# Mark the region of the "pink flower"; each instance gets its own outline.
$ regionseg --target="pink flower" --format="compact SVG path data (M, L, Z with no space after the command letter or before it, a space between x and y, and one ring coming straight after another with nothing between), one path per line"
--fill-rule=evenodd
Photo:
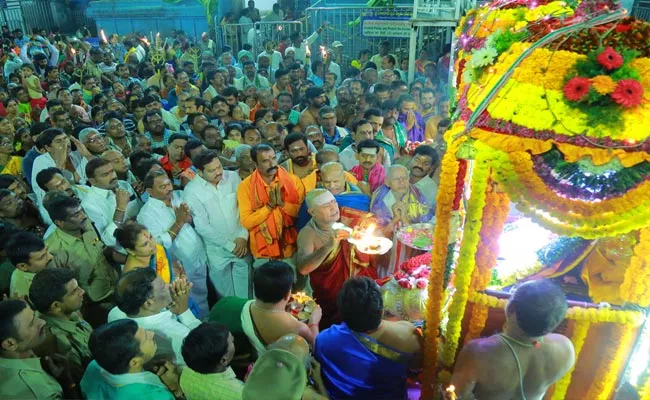
M428 284L428 280L423 278L416 280L416 286L418 289L422 289L426 288Z

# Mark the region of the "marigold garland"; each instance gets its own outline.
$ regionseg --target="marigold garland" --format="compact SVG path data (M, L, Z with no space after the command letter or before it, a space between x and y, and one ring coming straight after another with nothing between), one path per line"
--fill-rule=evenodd
M503 184L504 188L521 209L526 211L542 225L559 233L569 236L580 236L587 239L623 234L642 227L650 217L650 182L646 182L621 196L597 203L592 203L567 199L557 195L546 187L542 180L531 169L533 164L528 154L521 152L508 155L503 153L499 154L494 165L497 172L495 179ZM571 214L565 211L571 209ZM546 215L537 211L543 211Z
M470 341L475 339L479 337L485 327L489 312L489 307L484 305L477 304L473 304L472 309L471 318L469 322L469 327L464 339L464 343L466 344Z
M615 325L609 344L603 344L606 351L598 369L592 379L592 383L588 392L584 398L592 400L608 400L612 393L621 373L629 353L630 344L635 340L636 331L634 327L627 325Z
M576 364L575 362L574 365L567 374L555 384L555 388L551 400L564 400L567 392L572 380L572 375L581 351L585 342L591 323L588 321L583 320L575 322L571 339L574 347Z
M433 399L436 378L436 371L438 356L438 330L441 323L441 313L443 301L443 284L445 263L447 258L448 243L452 214L453 203L456 196L456 181L459 170L459 163L455 153L464 139L450 142L442 161L439 190L437 199L436 222L434 237L434 246L432 250L431 270L430 281L428 287L428 301L426 313L427 328L425 335L422 389L421 399Z
M469 292L485 290L490 282L492 274L492 269L496 264L499 251L499 239L510 210L510 200L506 193L498 192L495 182L488 189L486 198L481 231L481 240L476 257L476 268L473 274Z
M650 288L648 284L650 281L650 267L647 262L650 251L650 228L640 229L639 236L639 242L634 248L634 255L630 258L630 263L625 273L624 280L620 288L620 294L622 299L627 302L636 304L642 307L648 307L650 304Z
M619 325L628 325L632 327L637 327L641 325L645 319L645 314L639 311L623 310L616 310L609 308L593 308L571 307L567 310L566 319L578 321L587 321L591 323L613 323ZM474 292L469 297L469 301L474 304L484 305L490 308L504 308L509 300L502 299L479 292Z
M461 332L461 325L465 310L471 279L476 263L476 253L480 239L481 223L490 171L488 158L490 153L484 149L479 151L474 166L473 175L471 179L471 196L468 202L464 233L461 245L459 258L455 272L454 285L456 291L453 296L452 302L449 308L448 319L445 337L445 344L442 350L440 358L443 366L450 367L455 358Z

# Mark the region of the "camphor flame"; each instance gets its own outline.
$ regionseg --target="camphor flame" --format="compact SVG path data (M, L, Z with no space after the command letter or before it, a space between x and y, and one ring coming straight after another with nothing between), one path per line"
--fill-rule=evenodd
M100 34L102 39L104 42L108 43L108 42L107 38L103 29L101 31L100 29Z

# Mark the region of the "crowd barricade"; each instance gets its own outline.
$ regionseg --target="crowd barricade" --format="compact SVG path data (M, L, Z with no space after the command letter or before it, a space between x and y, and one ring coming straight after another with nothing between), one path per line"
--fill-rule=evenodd
M636 0L634 4L632 9L631 16L648 21L650 21L650 1Z
M264 40L271 39L278 43L285 36L289 36L294 32L298 31L303 32L303 25L301 21L283 21L265 22L261 22L246 24L220 24L217 29L217 42L220 46L227 45L231 47L234 55L243 49L244 44L251 45L253 54L258 54L264 50Z

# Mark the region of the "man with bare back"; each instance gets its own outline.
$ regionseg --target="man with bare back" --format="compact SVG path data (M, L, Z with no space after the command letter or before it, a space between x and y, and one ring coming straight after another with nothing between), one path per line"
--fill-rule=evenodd
M332 224L340 220L340 211L337 201L331 193L324 189L315 189L308 193L306 200L308 211L312 218L298 234L298 250L296 262L299 273L303 275L309 275L314 297L323 309L322 329L340 321L336 300L339 291L347 279L353 276L367 276L376 279L376 271L371 265L370 257L350 248L351 244L346 241L349 232L342 230L336 230L332 228Z
M536 280L524 284L518 288L506 307L506 321L502 333L486 338L474 340L463 347L458 357L451 382L455 387L459 399L502 400L541 400L550 386L562 378L573 367L575 360L575 353L571 341L565 336L552 333L564 319L567 308L567 301L561 289L548 280Z

